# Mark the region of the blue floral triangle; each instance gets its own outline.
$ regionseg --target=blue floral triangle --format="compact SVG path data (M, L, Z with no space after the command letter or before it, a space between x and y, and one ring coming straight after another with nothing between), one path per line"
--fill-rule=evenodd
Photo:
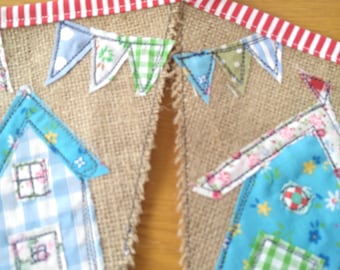
M281 83L282 79L282 44L281 44L261 35L257 34L252 35L247 37L241 40L245 47L248 51L266 71L270 73L277 81Z
M175 54L174 59L180 67L184 68L185 72L187 73L187 77L193 87L200 96L204 101L204 102L209 103L210 97L210 93L211 85L215 67L215 60L210 51L205 50L199 53L189 53Z
M58 24L57 29L56 40L49 70L48 77L46 81L46 85L50 84L64 76L91 50L92 46L92 41L93 37L88 28L73 23L71 22L65 21Z

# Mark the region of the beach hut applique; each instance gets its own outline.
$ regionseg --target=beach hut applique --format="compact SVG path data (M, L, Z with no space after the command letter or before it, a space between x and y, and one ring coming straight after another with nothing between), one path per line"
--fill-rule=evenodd
M103 269L103 261L95 215L87 180L107 174L108 170L76 137L28 87L22 87L3 120L0 127L0 265L0 269L30 269L34 270L47 269Z
M340 185L340 128L330 102L331 84L301 71L299 75L306 85L312 90L318 101L315 105L265 134L253 143L235 154L216 169L197 180L194 191L202 195L215 199L219 199L227 194L237 186L243 184L238 199L217 263L216 269L292 269L296 270L309 269L317 270L326 269L339 269L340 265L339 251L340 243L340 193L339 189Z

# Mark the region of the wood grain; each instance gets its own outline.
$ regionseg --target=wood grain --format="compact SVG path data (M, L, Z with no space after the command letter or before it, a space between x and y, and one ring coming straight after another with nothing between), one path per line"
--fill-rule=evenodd
M145 200L143 203L143 213L141 217L141 222L138 228L139 242L135 245L136 249L136 270L151 270L155 269L170 270L180 269L178 262L180 258L179 250L180 242L177 236L177 228L179 216L176 212L177 196L176 184L177 180L176 175L176 168L174 164L175 157L174 152L175 128L173 125L173 120L175 113L171 108L171 101L170 94L166 92L158 125L158 130L155 143L156 147L152 154L152 169L150 173L150 179L145 188ZM339 18L340 10L340 2L337 0L298 0L275 1L269 0L244 0L239 2L259 9L289 21L303 27L330 37L340 41L340 22ZM25 2L19 0L12 1L4 0L0 0L0 5L13 5ZM26 2L39 2L33 0L27 1Z

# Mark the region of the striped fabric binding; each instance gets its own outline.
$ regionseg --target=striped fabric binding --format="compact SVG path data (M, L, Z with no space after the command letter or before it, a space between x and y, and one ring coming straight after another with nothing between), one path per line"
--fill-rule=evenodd
M164 5L172 3L181 2L181 0L60 0L56 1L51 1L43 3L26 4L22 5L5 7L0 8L0 29L37 25L55 22L64 20L68 20L89 17L121 13Z
M253 31L268 37L285 45L327 60L340 64L340 43L324 36L314 33L283 20L253 8L232 1L224 0L61 0L52 2L29 4L0 8L0 29L37 25L65 20L104 15L121 13L184 1L198 9L205 11L240 25Z
M281 43L282 44L327 60L340 64L340 43L324 36L314 33L288 22L248 6L231 1L225 0L183 0L194 7L240 25L254 32L258 33Z

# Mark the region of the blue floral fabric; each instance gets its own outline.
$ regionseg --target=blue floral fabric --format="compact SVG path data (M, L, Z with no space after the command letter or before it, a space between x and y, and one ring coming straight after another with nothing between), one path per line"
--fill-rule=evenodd
M87 149L67 127L53 113L34 93L29 93L29 87L22 87L5 117L0 128L0 142L6 142L10 139L14 142L22 135L24 130L27 125L34 129L41 139L47 143L53 152L57 153L64 161L67 166L78 176L80 180L88 180L108 173L108 169L91 153ZM13 144L2 143L0 146L0 174L2 173L13 150Z
M308 135L283 149L279 156L272 160L267 166L247 180L242 188L233 217L232 221L220 254L216 269L231 269L235 270L242 269L247 269L250 254L259 233L266 233L288 242L293 245L308 251L325 261L324 269L338 270L340 266L340 208L339 185L332 166L332 161L328 159L324 150L317 137Z
M210 92L215 66L215 60L213 56L210 51L206 50L199 53L185 53L174 55L174 59L180 67L184 68L184 69L187 74L188 79L191 83L196 91L204 101L204 102L209 103L210 97Z

